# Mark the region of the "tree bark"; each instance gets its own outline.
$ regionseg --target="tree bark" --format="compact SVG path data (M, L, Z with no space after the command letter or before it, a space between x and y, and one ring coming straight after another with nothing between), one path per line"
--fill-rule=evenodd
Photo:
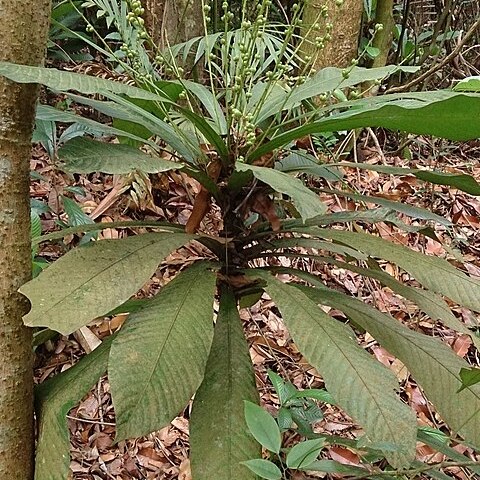
M357 53L363 8L363 2L359 0L344 0L343 5L337 7L336 0L306 0L303 16L302 36L307 39L302 49L304 55L312 56L313 62L314 71L330 66L344 68L350 65L351 61L357 57ZM321 50L316 45L316 39L324 37L328 32L331 38L323 42L324 46ZM319 16L322 7L327 8L328 16L324 19ZM327 32L326 23L332 23L332 30ZM318 28L311 28L317 23Z
M33 404L32 339L31 330L22 325L22 316L28 309L27 300L16 291L31 275L30 217L29 184L31 137L33 127L35 106L38 91L35 85L15 84L0 76L0 479L28 480L33 477L33 451L34 445ZM2 41L0 60L33 65L40 64L44 58L50 14L50 0L0 0L0 37Z
M144 17L146 27L155 44L161 49L180 43L197 36L204 35L202 4L201 0L144 0L145 13Z

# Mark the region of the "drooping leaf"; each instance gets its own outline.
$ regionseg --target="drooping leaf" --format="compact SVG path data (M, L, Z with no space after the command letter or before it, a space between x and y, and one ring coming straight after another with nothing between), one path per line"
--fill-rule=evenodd
M243 401L259 402L252 365L247 344L233 294L227 288L221 291L219 311L215 327L214 337L207 364L204 379L194 398L190 421L190 454L192 474L196 480L210 480L214 478L225 480L256 480L252 473L240 466L240 462L257 457L261 454L258 444L249 432L245 421Z
M351 192L337 190L321 189L322 192L334 194L343 197L351 198L359 202L372 203L388 208L388 209L402 213L410 217L420 219L433 221L443 225L449 226L453 224L451 221L424 208L419 207L396 201L385 199L380 197L358 194ZM387 217L385 220L378 220L381 221L390 221Z
M267 460L261 459L253 459L241 463L249 468L252 472L260 477L260 478L268 480L282 480L282 474L279 468L272 462Z
M248 401L244 401L244 412L247 425L250 432L257 441L259 443L268 450L274 453L279 453L281 446L281 432L275 420L268 412L258 405Z
M273 169L237 162L236 167L237 171L252 171L253 175L259 180L271 186L275 191L283 193L290 196L302 218L305 220L325 213L326 209L325 205L321 202L317 194L308 189L301 181L285 173Z
M291 172L296 172L305 173L323 178L332 181L337 181L343 179L343 172L336 167L331 167L327 164L324 165L319 163L317 159L308 153L300 151L292 151L291 153L277 161L275 168L278 170L286 173Z
M346 111L290 130L275 137L271 140L255 149L246 159L250 162L280 147L287 145L292 141L310 134L331 131L336 131L367 127L380 127L420 134L426 134L456 140L468 140L480 137L480 123L472 120L478 118L480 114L480 95L449 92L441 92L442 95L430 96L424 95L424 101L415 98L393 101L388 98L381 98L371 105L363 101L351 102L351 105L356 105L360 108L352 108Z
M312 229L312 234L338 241L374 257L379 257L395 263L413 276L423 285L437 293L443 294L462 305L472 309L480 311L480 281L468 276L453 266L447 261L440 258L430 256L414 251L409 248L366 233L358 233L328 229Z
M288 453L286 459L286 464L288 468L297 469L306 469L318 456L323 447L325 442L323 438L315 439L303 441L295 445Z
M377 280L398 294L413 302L433 320L440 321L450 328L459 332L470 336L478 349L480 346L480 337L466 326L463 322L456 318L443 298L431 291L420 288L407 285L400 282L379 267L371 259L368 261L376 267L366 268L359 267L350 263L340 261L333 258L321 257L326 263L330 263L336 266ZM322 282L317 278L294 269L286 268L276 268L275 271L295 275L307 280L315 286L319 288L326 288Z
M450 186L473 195L480 195L480 185L473 176L461 173L450 173L433 170L424 170L390 166L386 165L372 165L364 163L344 162L333 164L331 166L342 166L370 170L382 173L396 175L413 175L421 180L430 182L436 184Z
M66 336L95 318L104 315L127 300L145 284L154 272L159 263L171 252L195 237L184 233L164 233L152 233L129 237L118 240L104 240L90 243L72 250L55 262L37 277L21 287L19 291L29 298L33 309L24 317L24 323L29 326L45 326Z
M91 353L80 360L76 365L41 384L35 389L37 422L39 431L36 452L35 471L35 480L67 480L70 463L70 442L66 416L69 411L88 391L91 387L107 369L108 354L113 336L107 339Z
M169 101L168 96L163 96L132 86L123 83L92 76L49 68L22 65L5 62L0 62L0 75L18 83L38 83L46 86L56 91L77 91L86 94L100 94L109 92L128 95L129 97L138 98L163 102Z
M277 113L282 110L291 109L304 100L318 96L325 93L340 89L347 88L365 82L385 78L405 68L393 65L383 67L371 68L353 67L347 77L342 69L334 67L327 67L320 70L303 84L291 90L286 90L275 84L276 88L270 88L270 92L260 110L256 119L258 123ZM250 109L257 108L257 104L252 97L249 103ZM406 67L405 71L413 72L419 69L417 67Z
M64 205L65 212L68 218L68 223L70 226L89 225L96 223L81 209L81 208L76 202L67 197L62 196L62 200Z
M470 460L469 458L453 448L449 444L450 439L448 435L438 430L427 427L419 427L417 434L417 440L424 443L447 456L450 459L457 462L465 462ZM469 466L468 468L478 475L480 475L480 465L476 466Z
M213 336L213 305L216 277L212 264L200 262L186 269L165 286L147 306L130 315L113 343L110 354L108 370L117 422L117 440L143 435L164 427L184 408L202 381Z
M312 471L316 471L336 474L343 474L357 476L365 476L368 472L366 469L358 467L343 464L339 462L332 460L319 460L310 464L306 470Z
M462 368L460 371L460 376L462 383L462 385L458 391L459 392L470 386L480 383L480 368L471 367L473 368Z
M416 434L415 415L394 393L398 386L394 375L357 345L353 333L350 328L327 315L297 287L284 284L264 272L252 272L251 276L258 276L268 283L265 289L281 311L284 320L295 343L310 363L322 374L328 390L340 406L365 428L366 433L373 442L388 442L396 446L397 451L384 452L392 466L407 465L413 458L415 450L415 438Z
M68 142L58 150L58 156L62 163L61 168L69 172L82 173L102 172L110 174L125 174L130 172L136 170L148 173L157 173L182 168L182 164L169 161L158 157L154 157L143 152L138 149L128 145L122 144L116 144L101 142L82 137L76 137Z
M465 361L439 340L413 331L404 326L393 318L358 300L330 289L309 289L303 286L302 290L316 303L333 306L341 310L356 323L367 331L388 351L402 361L422 388L439 413L452 429L477 447L480 447L480 385L465 386L462 392L457 392L462 386L460 374L461 369L470 367Z

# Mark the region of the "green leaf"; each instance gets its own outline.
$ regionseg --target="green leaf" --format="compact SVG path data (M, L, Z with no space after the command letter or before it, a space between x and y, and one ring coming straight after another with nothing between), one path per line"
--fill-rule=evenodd
M451 221L424 208L414 206L396 201L386 199L379 197L358 194L337 190L321 189L322 192L331 193L343 197L351 198L360 202L373 203L404 214L410 217L420 219L434 221L442 225L450 226L453 225ZM384 220L377 220L380 221L389 221L388 217Z
M155 144L136 135L131 132L127 132L95 121L91 119L85 118L68 111L63 111L47 105L37 105L36 119L42 121L55 122L70 123L77 124L82 127L84 131L97 135L101 134L113 136L124 136L136 141L149 144L153 148L155 148Z
M253 459L241 463L246 466L254 473L264 479L271 480L282 480L282 474L279 468L273 463L267 460L261 459Z
M277 161L275 167L278 170L286 173L291 172L300 172L320 177L332 181L338 181L342 179L343 175L342 171L335 167L331 167L327 164L320 164L317 159L308 153L300 151L293 151Z
M283 381L283 379L277 374L271 370L268 370L267 374L279 398L280 404L283 405L289 400L295 396L298 391L292 383Z
M306 390L297 391L295 398L305 398L314 399L328 404L335 405L336 403L333 397L329 392L324 389L305 389Z
M347 130L368 127L382 127L394 130L400 130L412 133L432 135L453 140L468 140L480 137L480 123L473 120L480 116L480 95L470 94L458 94L449 91L440 93L434 92L435 96L424 95L405 99L392 100L385 96L376 100L373 104L360 101L349 104L359 106L345 112L333 115L324 119L306 124L283 133L257 148L246 159L251 162L265 154L284 146L297 139L310 134L331 131Z
M480 76L472 76L463 79L458 82L453 88L454 91L467 92L475 92L480 93Z
M49 68L22 65L5 62L0 62L0 75L18 83L38 83L44 85L53 90L62 92L74 90L86 94L100 94L108 92L119 94L124 94L130 97L165 102L169 101L168 97L161 96L157 94L132 86L123 83L96 77Z
M95 223L81 208L76 202L65 196L61 196L64 206L65 212L68 217L68 224L71 226L76 226L89 224L93 224Z
M39 215L35 209L31 208L31 239L36 238L40 236L42 232L42 227L41 220L39 216Z
M127 300L147 282L163 258L195 237L184 233L150 233L117 240L104 240L90 243L72 250L55 262L38 276L21 287L19 291L30 299L32 309L24 318L24 323L29 326L46 326L63 334L68 335L93 319L104 315Z
M302 289L317 303L328 305L341 310L356 323L366 330L388 351L402 361L422 388L429 399L435 406L436 410L455 432L457 432L478 448L480 444L480 385L467 386L458 394L458 390L463 385L459 373L462 368L470 368L465 361L439 340L410 330L391 317L360 301L330 289Z
M183 409L202 382L213 335L213 304L215 289L216 275L212 270L212 264L199 262L186 269L160 290L149 305L130 315L113 343L110 354L108 370L117 422L117 440L144 435L165 426Z
M58 157L63 162L60 167L68 172L81 173L103 172L110 174L125 174L130 172L136 170L148 173L157 173L182 168L182 164L165 160L159 157L155 157L146 154L138 149L128 145L122 144L114 144L97 141L82 137L76 137L68 142L58 150Z
M219 310L215 327L214 337L207 364L203 381L194 398L190 421L190 457L193 477L197 480L210 480L218 477L224 480L256 480L246 469L239 468L239 463L262 454L258 444L249 433L244 416L243 401L259 402L253 369L246 340L233 293L225 288L221 292Z
M475 180L473 176L465 174L446 173L433 170L423 170L389 166L387 165L372 165L363 163L345 162L332 164L332 166L343 166L351 168L356 168L374 171L387 174L398 175L413 175L421 180L430 182L436 184L450 186L473 195L480 195L480 184Z
M441 431L427 427L419 427L417 434L417 440L424 443L447 456L450 459L457 462L465 462L471 460L469 458L448 445L450 438ZM478 475L480 475L480 465L476 466L469 466L468 468Z
M480 368L471 367L473 368L462 368L460 371L460 376L462 383L461 387L457 393L461 392L461 391L470 386L480 383Z
M281 433L275 420L268 412L258 405L248 401L244 401L244 410L246 422L249 429L254 438L264 447L270 451L278 454L280 452L281 444Z
M320 472L344 474L364 477L368 472L366 469L358 467L343 464L339 462L331 460L319 460L310 464L306 470L313 471L320 471Z
M386 441L396 445L398 452L384 452L390 463L395 466L406 465L414 458L416 429L414 413L394 394L399 385L392 373L357 345L354 334L349 327L337 321L323 312L315 303L296 287L284 284L265 272L252 272L251 276L258 276L267 282L265 289L281 311L285 323L295 343L311 365L315 367L323 376L328 390L343 409L363 426L370 439L375 442Z
M372 256L382 258L395 263L413 276L423 285L437 293L443 294L462 305L472 309L480 311L480 281L468 276L443 259L430 256L414 251L409 248L366 233L358 233L328 229L311 229L311 233L321 237L335 240Z
M65 480L68 475L70 463L70 443L66 416L69 411L88 391L91 387L106 371L108 354L113 337L109 337L98 347L94 351L83 358L74 366L38 386L35 391L36 401L36 412L39 431L36 451L35 474L35 480Z
M252 171L253 175L259 180L271 186L275 191L283 193L290 196L303 220L308 219L325 213L326 209L325 205L321 202L317 194L308 189L300 180L282 172L270 168L255 166L237 162L236 167L237 171Z
M308 440L299 443L290 449L287 455L286 460L287 467L293 469L306 469L318 456L324 445L325 441L323 438L318 439Z
M385 78L399 71L415 72L419 67L402 67L391 65L386 67L370 68L354 67L351 70L347 78L344 74L343 69L332 67L327 67L320 70L303 84L289 91L280 88L276 85L277 88L273 89L261 109L256 120L258 123L277 113L282 110L290 110L304 100L332 91L350 87L365 82ZM257 102L250 101L249 108L257 108Z

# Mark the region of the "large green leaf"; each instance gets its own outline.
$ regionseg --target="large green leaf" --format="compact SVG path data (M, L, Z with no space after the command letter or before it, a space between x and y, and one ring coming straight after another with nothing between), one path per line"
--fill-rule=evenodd
M36 451L35 474L35 480L67 480L70 463L70 443L66 416L69 411L88 391L91 387L107 369L108 354L113 336L107 339L94 351L79 361L76 365L41 384L35 389L37 422L39 431Z
M323 214L326 210L325 205L320 200L317 194L308 189L300 180L280 171L269 168L245 164L237 161L236 166L237 171L251 171L257 179L271 186L275 191L283 193L290 196L302 218L307 219Z
M244 401L258 402L258 394L256 388L254 374L247 343L244 334L235 299L231 291L224 289L221 293L219 311L215 327L214 337L202 384L196 394L193 404L190 423L190 455L193 477L197 480L210 480L218 477L224 480L254 480L255 476L247 469L242 467L238 463L261 456L260 447L248 431L245 420L243 407Z
M181 168L182 164L169 161L158 157L154 157L143 152L138 149L128 145L120 144L114 144L97 141L82 137L76 137L68 142L58 150L58 157L63 163L62 168L69 172L82 173L91 173L97 171L112 174L125 174L135 170L151 173L157 173Z
M348 76L344 74L344 69L333 67L327 67L320 70L301 85L289 91L278 88L272 90L268 96L267 100L262 107L258 115L257 122L260 122L282 110L291 109L304 100L338 89L347 88L365 82L382 79L400 71L415 72L419 67L404 67L393 65L383 67L369 68L355 67L351 69ZM254 102L249 103L250 108L257 106Z
M480 195L480 185L473 176L461 173L449 173L433 170L424 170L390 166L386 165L372 165L364 163L344 162L332 164L332 167L345 166L345 167L356 168L374 171L387 174L400 175L413 175L421 180L430 182L436 184L450 186L463 191L472 195Z
M18 83L38 83L46 86L56 91L77 91L86 94L100 94L108 92L127 95L133 98L138 98L163 102L171 102L167 96L163 96L123 83L92 76L49 68L22 65L5 62L0 62L0 75Z
M211 264L200 262L190 267L165 286L148 305L130 316L112 345L108 370L117 422L117 440L143 435L161 428L170 422L186 405L202 381L213 336L213 305L216 277Z
M404 363L415 379L419 383L438 412L454 431L476 446L480 448L480 384L467 386L459 393L462 383L460 372L462 368L469 368L468 364L448 347L437 339L412 331L391 317L360 301L330 289L308 289L302 288L315 303L333 306L343 311L355 322L370 333L380 344Z
M452 222L441 216L434 213L429 210L397 201L390 200L379 197L359 194L351 192L337 190L321 189L322 192L329 193L343 197L351 198L360 202L371 203L379 205L406 215L413 218L433 221L442 225L451 226Z
M390 101L386 98L382 104L381 99L372 105L358 101L359 108L352 108L345 112L333 115L324 119L306 124L288 131L275 137L270 141L258 147L246 159L250 162L280 147L287 145L294 140L310 134L331 131L347 130L365 127L380 127L420 134L426 134L456 140L468 140L480 137L480 122L475 121L480 115L480 95L448 92L448 95L442 95L439 100L423 101L416 99Z
M162 260L170 253L195 237L184 233L168 233L152 233L129 237L118 240L104 240L90 243L72 250L51 265L37 277L21 287L19 291L28 297L33 308L24 318L24 323L29 326L45 326L66 335L74 331L95 318L106 314L132 296L146 283Z
M265 289L279 308L283 318L295 343L311 365L321 373L325 381L327 390L332 394L338 404L363 426L371 441L386 443L397 448L383 452L393 466L407 465L414 457L416 432L415 415L400 399L394 391L399 388L394 375L356 344L355 337L350 328L324 313L317 305L295 286L286 285L264 272L250 274L259 277L267 282Z
M335 240L372 256L394 262L413 276L422 284L435 292L443 294L462 305L472 309L480 311L480 281L468 276L443 259L426 255L367 233L358 233L329 229L311 228L310 233L314 235Z
M327 258L326 261L340 267L351 271L377 280L398 294L418 305L432 320L439 320L450 328L457 331L470 336L477 347L480 347L480 338L454 315L442 297L430 291L403 284L384 271L380 267L370 268L364 268L331 258ZM289 274L298 274L301 278L305 278L303 273L301 274L293 269L278 269L284 271L288 270ZM320 283L314 282L314 286L320 286ZM309 280L313 280L310 275Z
M86 132L90 133L114 136L123 136L138 142L149 144L153 148L158 148L155 143L133 134L134 133L109 126L91 119L82 117L72 112L59 110L53 107L46 105L37 105L36 119L52 122L75 123L82 126Z

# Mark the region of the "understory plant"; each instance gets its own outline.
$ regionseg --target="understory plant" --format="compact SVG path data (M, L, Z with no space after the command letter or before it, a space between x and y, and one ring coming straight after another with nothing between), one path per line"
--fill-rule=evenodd
M275 259L301 258L345 269L375 280L415 304L432 319L471 337L477 346L480 338L456 317L444 299L480 312L480 282L442 258L432 257L369 233L369 225L386 221L407 229L399 214L453 228L450 222L426 209L341 191L354 199L377 204L378 208L329 213L318 194L303 181L312 177L341 179L341 166L373 169L392 174L407 174L479 195L480 186L468 175L342 162L321 165L306 139L323 133L368 127L377 127L460 140L480 137L480 95L447 90L363 98L338 102L339 92L395 74L399 67L326 69L310 75L307 62L300 63L292 41L297 23L284 29L282 47L275 58L260 40L268 27L269 0L260 1L254 20L244 19L232 42L227 40L231 18L227 1L223 5L224 35L204 36L206 82L181 78L165 81L152 74L143 75L138 86L52 69L0 63L0 74L16 82L39 83L113 118L113 124L105 125L70 112L39 105L38 115L46 121L78 123L91 133L119 139L114 143L77 135L58 149L58 168L77 173L129 174L133 171L155 174L176 170L195 179L201 184L186 226L157 221L122 222L81 225L32 239L35 244L58 239L71 233L96 232L105 228L149 228L149 232L117 239L92 241L71 250L20 289L33 305L24 319L28 327L47 327L66 336L93 320L114 312L131 313L122 328L70 369L39 385L36 394L39 431L36 466L36 480L66 480L69 466L69 443L66 414L107 371L116 417L116 441L147 434L166 426L194 397L190 421L191 466L194 480L228 479L247 480L258 478L244 463L261 457L260 446L248 429L243 407L260 401L238 307L265 294L272 299L298 349L323 378L330 398L365 429L364 448L375 450L387 460L394 476L396 469L407 469L414 461L417 435L416 414L400 399L396 376L356 343L355 328L367 330L379 344L404 363L448 426L466 442L480 449L480 384L464 385L459 372L470 365L439 340L409 329L390 315L326 285L319 276ZM136 303L129 300L145 285L170 253L194 243L204 259L187 259L177 275L153 297ZM386 271L385 264L395 264L417 281L417 287L401 283ZM214 207L220 223L219 231L202 231L202 221ZM346 314L344 319L333 318L320 307L329 306ZM162 61L175 71L175 55L164 55ZM324 444L334 441L327 438L314 444L315 459ZM419 236L432 231L418 227ZM298 458L292 465L305 466Z

